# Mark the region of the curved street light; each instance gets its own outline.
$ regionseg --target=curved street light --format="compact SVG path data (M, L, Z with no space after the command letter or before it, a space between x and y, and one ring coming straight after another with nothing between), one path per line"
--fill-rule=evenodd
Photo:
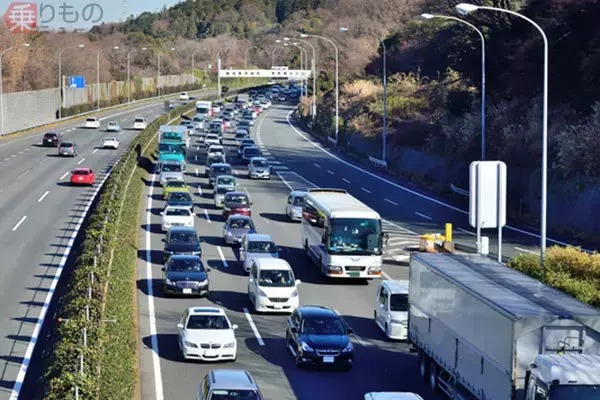
M58 53L58 80L59 96L58 119L62 119L62 109L64 105L64 84L62 74L62 55L64 51L73 47L83 48L86 46L83 44L79 44L77 45L69 46L60 50Z
M296 42L291 43L300 50L300 68L305 70L309 69L307 68L308 58L308 53L306 49L305 49ZM307 95L305 85L306 79L303 79L302 82L301 92L301 96L303 96Z
M115 50L119 49L119 46L114 46L108 49L103 49L97 52L97 86L96 90L97 98L97 109L100 109L100 97L101 93L100 88L100 56L103 52L105 50Z
M3 97L4 99L3 87L2 64L2 56L9 51L21 47L30 47L30 43L24 43L20 44L14 45L6 49L0 53L0 115L1 123L0 127L1 131L0 132L0 136L5 134L4 127L5 123L4 114L4 104Z
M130 76L130 57L133 52L137 51L139 49L133 49L135 50L130 50L127 54L126 59L127 57L127 87L128 103L132 102L131 101L131 97ZM144 51L148 50L148 48L144 47L140 48L139 50Z
M525 20L535 27L542 36L544 46L543 83L543 112L542 143L542 166L541 189L541 201L540 232L541 243L540 244L540 266L544 268L544 259L546 247L546 230L547 208L547 169L548 147L547 129L548 123L548 65L549 61L548 48L548 39L543 29L533 20L519 13L509 10L493 7L481 6L465 3L461 3L456 6L457 11L461 14L465 15L478 10L486 10L503 12Z
M312 118L314 123L316 118L317 112L316 100L317 84L317 76L316 69L317 71L316 63L317 61L316 56L316 52L314 46L308 41L301 39L295 39L299 42L306 44L311 48L313 57L312 60L312 66L313 84L312 107ZM285 41L288 38L284 38Z

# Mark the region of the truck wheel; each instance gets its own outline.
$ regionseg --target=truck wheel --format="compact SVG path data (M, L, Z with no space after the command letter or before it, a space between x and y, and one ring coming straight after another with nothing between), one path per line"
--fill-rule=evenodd
M419 352L418 357L418 362L419 374L423 381L426 381L427 377L428 369L428 362L427 357L423 352Z
M438 387L438 367L433 363L431 363L429 370L429 386L432 393L437 393L439 392Z

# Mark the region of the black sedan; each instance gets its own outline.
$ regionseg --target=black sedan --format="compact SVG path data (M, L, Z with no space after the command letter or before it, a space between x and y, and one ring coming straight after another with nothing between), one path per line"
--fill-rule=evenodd
M165 296L172 294L191 295L208 295L209 291L209 280L207 272L211 269L204 266L199 256L181 255L176 255L171 257L163 269L163 289Z
M200 238L196 234L195 228L191 227L181 227L173 227L169 229L163 242L165 243L163 253L163 258L165 262L171 257L177 255L188 255L201 256L202 252Z
M300 306L289 317L286 332L286 347L292 354L298 367L305 365L332 365L341 366L350 370L354 362L354 349L349 336L353 331L334 310L323 306Z

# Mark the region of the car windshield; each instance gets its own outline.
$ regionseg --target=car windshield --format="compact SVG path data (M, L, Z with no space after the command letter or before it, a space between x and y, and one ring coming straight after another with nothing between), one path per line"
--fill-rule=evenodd
M88 175L88 171L84 170L75 170L73 173L73 175Z
M345 335L345 330L341 322L338 318L306 318L303 322L301 332L305 334L320 335Z
M220 389L212 391L209 399L212 400L262 400L262 399L258 392L254 390L244 390L240 389L232 390L222 390Z
M192 201L191 196L189 193L183 192L175 192L169 195L168 201L174 200L175 201Z
M182 170L182 166L179 164L163 164L162 167L162 171L165 172L181 172Z
M255 156L260 154L259 150L255 148L246 148L244 151L244 155L248 157L249 156Z
M94 118L89 118L85 121L90 122L96 122L96 119Z
M211 146L210 150L209 148L209 153L222 153L224 152L224 148L220 146Z
M228 195L225 201L229 204L232 205L248 205L249 203L247 196L243 195Z
M61 145L61 147L65 147L68 148L73 147L73 144L68 142L62 142Z
M204 272L205 270L204 266L199 258L185 258L183 259L171 259L168 270L172 271L179 272Z
M105 138L104 141L117 141L117 139L115 138Z
M218 178L217 181L217 185L231 186L235 185L235 179L233 178Z
M550 389L550 394L549 398L553 400L598 400L600 397L600 385L553 385Z
M298 197L294 197L293 202L292 201L293 206L298 206L302 207L304 203L304 197L302 196L296 196Z
M219 163L224 162L224 158L220 156L216 156L216 157L213 156L208 158L208 164L211 165L215 163Z
M244 132L237 132L236 134L236 138L243 138L247 136L247 134L244 130Z
M390 297L390 311L394 311L403 312L408 311L408 295L406 294L401 293L399 294L392 294Z
M118 124L115 122L109 122L108 125L111 126L115 126Z
M56 138L57 136L57 134L45 134L44 137L47 138Z
M293 287L295 283L294 278L290 270L261 270L259 277L259 286L272 287Z
M213 174L229 174L232 172L231 167L223 166L213 166Z
M168 187L175 188L184 188L186 187L186 183L183 181L169 181L167 184Z
M231 219L229 225L230 229L254 229L254 225L251 219L237 218L235 219Z
M166 214L166 216L190 216L191 214L189 209L185 208L186 209L167 209Z
M186 328L189 329L211 329L226 330L231 328L225 316L221 315L191 315L188 320Z
M376 255L382 254L382 246L381 221L377 219L358 219L341 218L330 220L329 245L329 252L335 254L353 254Z
M229 187L217 187L216 192L218 194L225 194L229 192L233 191L233 189Z
M267 241L249 241L247 251L251 253L277 253L277 248L274 242Z
M189 232L174 232L170 235L169 239L169 243L172 244L194 244L199 243L198 239L195 234L196 233L192 232L188 231Z
M256 167L267 167L268 165L268 164L267 160L253 160L252 163L253 166Z

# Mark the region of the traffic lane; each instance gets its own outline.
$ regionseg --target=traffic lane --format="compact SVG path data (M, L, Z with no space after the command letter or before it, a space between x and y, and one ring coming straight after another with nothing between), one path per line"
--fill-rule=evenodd
M270 130L262 129L263 141L267 149L272 149L272 153L289 164L304 175L320 182L324 174L316 171L323 169L328 175L339 177L340 186L353 189L352 193L357 197L363 196L368 199L366 203L377 209L385 217L421 234L431 232L442 232L444 223L448 222L453 223L459 233L456 237L456 241L464 248L475 249L473 231L469 226L464 214L392 186L364 173L360 173L360 190L351 182L356 180L356 171L350 170L347 166L318 149L296 134L291 127L281 127L280 115L273 115L274 124L277 124L278 132L286 128L286 135L266 134ZM506 229L503 230L503 254L506 258L514 256L523 249L531 251L535 238ZM490 253L494 254L497 248L497 244L494 230L489 230L483 234L490 234ZM372 204L372 198L379 199L379 203L387 203L380 206ZM372 193L385 193L385 196L371 196ZM321 154L317 155L309 150L308 146ZM411 208L404 208L404 204L411 204ZM289 139L293 136L300 140ZM263 127L269 125L266 120ZM281 114L287 110L279 110ZM315 164L314 159L321 162ZM421 193L424 197L430 195ZM377 170L371 172L378 174Z
M236 258L233 252L226 248L220 249L227 262L225 267L218 249L221 237L222 224L219 211L213 209L211 192L203 178L196 177L195 173L188 173L186 179L195 189L202 184L204 188L202 197L194 190L197 212L196 229L204 239L203 248L203 261L213 269L209 273L211 281L211 292L208 299L188 300L164 298L159 278L154 280L158 338L161 360L161 369L163 373L164 392L170 398L189 397L197 393L199 380L213 368L246 368L253 374L259 370L273 378L281 376L281 372L271 368L258 356L260 344L257 340L244 312L247 306L246 277L231 274ZM238 357L236 363L183 363L176 342L176 325L183 310L190 305L210 305L225 306L230 320L240 328L235 332L238 339ZM163 234L154 230L160 229L160 210L165 205L158 194L152 210L152 250L155 271L153 277L161 276L162 252L162 241ZM275 386L277 391L272 398L294 398L281 396L284 382L278 382ZM197 211L210 210L211 222L207 221L203 212ZM143 342L148 343L150 338L145 338ZM260 379L256 378L262 386Z

